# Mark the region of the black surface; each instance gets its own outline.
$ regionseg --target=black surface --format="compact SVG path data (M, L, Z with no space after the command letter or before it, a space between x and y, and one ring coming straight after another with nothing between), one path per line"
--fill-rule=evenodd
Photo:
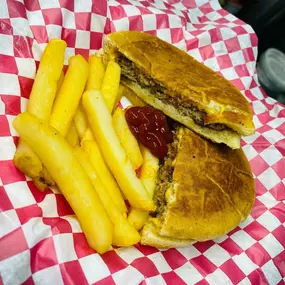
M259 41L259 55L268 48L273 47L279 49L285 53L285 35L284 31L285 25L285 0L246 0L243 7L236 16L247 23L252 26L256 33L258 37Z

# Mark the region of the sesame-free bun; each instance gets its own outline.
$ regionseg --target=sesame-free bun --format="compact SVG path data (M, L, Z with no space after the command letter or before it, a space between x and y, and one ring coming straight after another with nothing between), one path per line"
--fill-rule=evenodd
M253 206L255 195L254 179L247 159L242 149L233 150L224 145L213 143L201 137L187 128L181 127L178 133L179 140L177 154L173 165L174 169L172 179L163 190L165 199L165 204L162 209L156 217L150 217L143 229L141 243L158 247L173 247L184 246L197 241L204 241L211 240L224 235L232 230L247 218Z
M191 117L183 114L175 107L170 103L168 104L153 96L149 89L143 87L137 82L122 79L122 83L130 88L142 99L148 104L162 111L167 115L206 138L218 143L222 142L235 149L240 147L240 135L248 136L254 133L255 129L252 119L252 112L249 104L246 99L235 86L212 70L199 62L185 52L162 40L157 37L143 32L127 31L122 31L109 34L104 39L104 56L110 60L122 55L132 62L147 76L152 78L155 82L169 91L167 95L171 96L181 104L187 101L200 111L206 114L204 122L204 126L196 124ZM206 126L210 124L224 124L227 128L223 130L217 130Z

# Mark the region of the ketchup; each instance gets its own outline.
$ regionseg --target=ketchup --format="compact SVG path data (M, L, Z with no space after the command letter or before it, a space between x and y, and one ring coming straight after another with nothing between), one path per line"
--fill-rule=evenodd
M131 107L127 109L125 114L126 120L131 131L134 136L146 147L150 150L152 154L159 158L163 158L167 153L168 149L167 144L173 141L173 137L172 133L169 129L167 123L165 115L160 111L151 107Z

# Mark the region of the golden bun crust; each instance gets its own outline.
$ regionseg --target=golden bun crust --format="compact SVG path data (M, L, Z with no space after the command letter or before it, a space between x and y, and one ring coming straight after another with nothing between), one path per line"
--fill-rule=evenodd
M233 229L241 222L245 220L249 214L254 202L255 196L254 180L252 174L248 161L246 157L241 149L233 150L223 145L209 142L187 128L181 127L178 134L179 140L179 146L174 167L173 180L165 195L167 204L162 214L155 218L151 219L156 231L158 235L169 238L196 241L204 241L214 239L227 233ZM143 236L142 240L147 243L146 239L143 232Z
M118 51L134 63L149 76L150 76L157 82L172 92L168 95L179 97L179 101L182 103L190 100L199 110L207 113L205 123L223 123L237 132L242 135L249 135L254 133L255 129L252 119L252 113L250 106L245 97L241 94L239 90L227 80L196 60L185 52L156 37L146 33L131 31L122 31L107 35L104 39L104 52L111 57Z
M153 246L157 248L175 248L184 247L190 245L194 243L194 241L180 239L170 238L159 235L156 225L152 223L151 218L145 225L143 229L141 234L142 236L140 243L144 245L148 245Z

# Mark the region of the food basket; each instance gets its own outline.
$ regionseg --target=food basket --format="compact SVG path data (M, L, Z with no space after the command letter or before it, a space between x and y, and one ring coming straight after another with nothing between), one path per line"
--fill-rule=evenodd
M0 5L0 284L40 284L123 284L176 284L285 284L285 107L267 96L260 87L255 70L258 40L252 28L221 8L217 0L119 1L93 0L76 1L62 0L1 0ZM128 248L116 248L101 255L90 249L78 223L64 197L57 190L49 190L43 193L37 190L32 181L15 168L12 160L19 137L11 124L18 113L25 111L38 63L48 40L52 38L61 38L67 42L65 65L71 55L80 54L86 58L102 47L103 35L120 30L138 30L153 34L185 51L229 80L238 87L250 102L254 115L256 134L242 139L242 147L249 161L255 178L256 200L250 216L232 232L216 240L195 244L188 247L163 250L137 244Z

